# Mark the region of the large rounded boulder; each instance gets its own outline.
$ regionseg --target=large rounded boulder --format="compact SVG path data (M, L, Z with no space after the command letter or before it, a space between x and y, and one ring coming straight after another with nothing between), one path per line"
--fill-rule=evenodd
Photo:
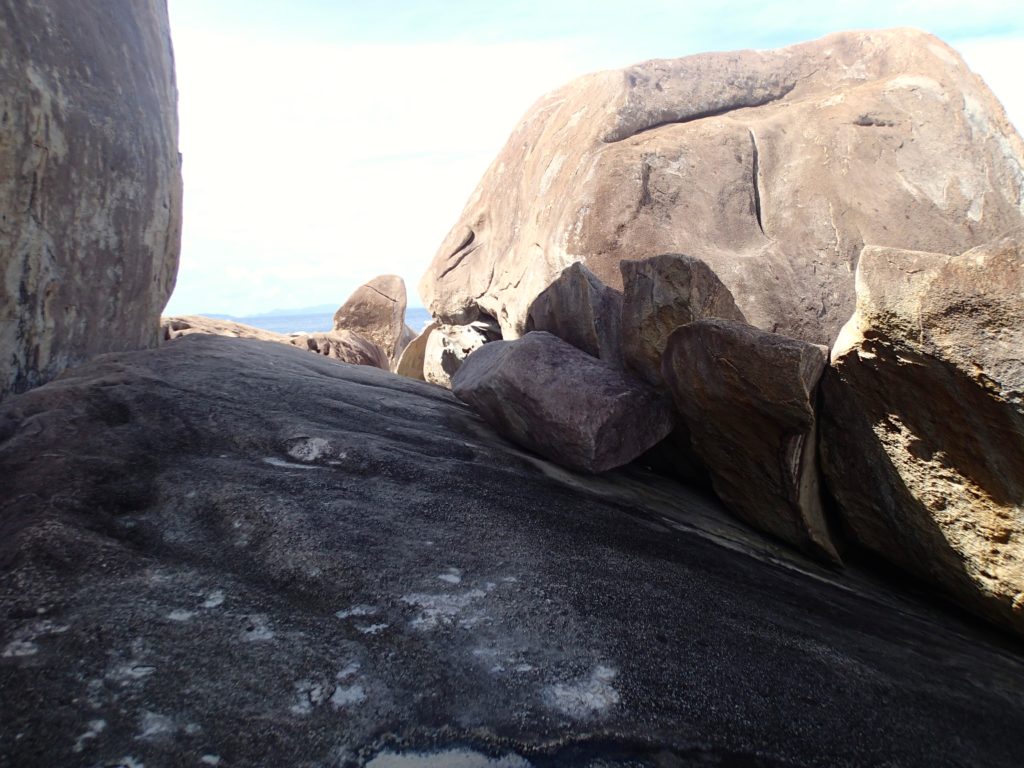
M930 35L911 30L842 33L779 50L706 54L673 60L658 60L583 77L542 98L525 116L480 183L421 282L420 293L434 316L449 324L467 324L484 314L500 322L505 339L522 334L532 302L571 264L580 260L609 287L621 290L620 261L681 252L705 261L730 291L747 321L762 329L829 346L854 309L854 269L864 243L955 254L993 239L1023 221L1024 145L997 100L951 48Z
M161 0L141 0L129 3L82 3L71 0L0 0L0 275L0 397L42 384L70 366L104 352L150 347L158 344L160 314L174 286L180 248L182 183L177 141L177 97L166 3Z

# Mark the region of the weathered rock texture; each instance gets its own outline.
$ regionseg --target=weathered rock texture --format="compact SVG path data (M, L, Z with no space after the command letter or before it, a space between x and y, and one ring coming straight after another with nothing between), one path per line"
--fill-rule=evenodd
M229 320L199 316L165 317L161 323L162 337L168 341L195 334L219 336L270 341L293 346L340 361L356 365L365 365L390 370L390 361L379 347L358 334L350 331L332 331L324 333L280 334Z
M391 363L380 347L355 332L342 330L323 333L303 334L288 338L291 344L327 357L351 364L371 366L387 370L391 370Z
M669 337L678 327L703 318L723 318L745 322L743 314L737 309L732 295L713 271L700 259L678 254L664 254L640 261L625 260L620 263L623 285L622 322L623 351L625 362L646 380L659 386L662 382L662 360Z
M171 340L194 334L202 334L273 341L280 343L290 343L292 337L230 320L197 315L164 317L160 321L161 336L162 340Z
M471 353L485 344L501 338L500 330L494 320L478 320L468 325L460 326L450 326L439 324L425 339L423 378L428 382L450 388L452 378L465 360Z
M420 292L433 314L449 324L468 323L481 312L500 320L506 339L521 333L532 301L572 262L581 261L605 284L620 289L619 261L667 253L685 253L704 260L726 284L749 322L760 328L828 345L854 309L853 271L863 243L955 253L993 239L1024 220L1024 146L995 98L952 49L933 37L910 29L839 34L780 50L712 54L648 62L621 70L588 75L544 97L528 112L486 174L421 282Z
M166 3L160 0L82 4L73 0L0 0L0 276L0 397L38 385L73 364L103 352L153 346L158 342L159 316L174 286L180 246L182 186L177 141L176 91Z
M670 337L664 359L664 377L689 432L693 450L710 473L715 491L728 507L751 525L787 541L811 555L838 563L839 559L822 506L817 453L816 395L819 381L828 361L828 348L765 332L743 323L716 319L698 321L679 328Z
M438 328L438 323L430 323L422 332L408 343L404 349L395 370L396 374L421 381L426 381L424 371L426 346L431 333Z
M830 488L855 539L892 562L949 591L965 606L1024 635L1024 231L1015 236L954 256L865 247L857 271L857 312L845 327L832 354L834 367L825 378L822 429L823 460Z
M622 293L604 285L581 263L577 262L566 268L557 279L535 299L529 309L525 326L525 331L547 331L593 356L619 367L622 363L622 335L621 331Z
M393 365L397 362L406 341L405 315L407 300L405 284L401 277L394 275L383 275L375 278L357 289L336 312L334 318L334 331L344 330L356 333L380 347Z
M496 341L477 350L463 363L452 382L453 392L503 435L561 465L584 472L596 473L622 466L647 451L670 433L675 423L669 403L648 386L547 332L532 332L515 341Z
M195 766L220 761L221 766L609 766L972 766L1019 768L1024 717L1024 662L1002 638L909 594L901 584L846 571L841 578L749 531L714 504L655 478L615 473L607 480L568 473L511 447L446 391L366 367L345 366L280 344L194 334L151 351L106 356L0 406L0 702L0 763L13 766Z

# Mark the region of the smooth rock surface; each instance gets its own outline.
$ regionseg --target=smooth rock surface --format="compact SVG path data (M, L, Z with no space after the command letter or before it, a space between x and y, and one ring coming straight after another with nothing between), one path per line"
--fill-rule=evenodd
M423 375L427 382L451 388L453 377L470 354L487 343L500 339L500 330L496 322L489 320L478 320L468 325L452 326L440 324L431 332L427 333L424 349Z
M438 324L432 322L415 338L408 343L403 351L395 370L398 375L421 381L426 381L424 373L426 346L431 333L438 328Z
M166 4L163 0L89 4L68 0L0 0L0 276L0 397L44 383L69 366L103 352L155 346L159 340L159 316L174 286L180 248L182 183L177 141L177 95Z
M354 332L341 330L336 330L331 332L299 335L289 338L289 342L293 345L339 361L357 365L365 365L387 370L391 370L391 363L381 348L367 339Z
M152 351L107 356L0 406L0 616L0 761L7 765L197 765L219 758L221 765L383 765L394 757L442 762L503 757L517 766L717 765L722 766L1019 766L1024 713L1022 649L967 617L949 615L904 588L849 568L841 577L760 537L710 503L656 478L614 472L607 480L571 475L500 440L448 392L367 367L347 366L274 343L194 335Z
M816 389L828 360L828 348L765 332L743 323L709 318L680 327L670 336L664 359L664 377L690 435L692 448L710 474L715 491L727 506L749 524L794 545L810 555L836 563L840 561L822 505L817 452Z
M358 288L334 314L334 331L346 330L357 334L380 347L393 365L397 362L406 341L405 315L407 299L404 281L398 275L381 275Z
M581 263L577 262L566 268L551 285L536 298L529 309L525 326L526 332L545 331L614 366L622 366L622 334L621 329L622 293L604 285Z
M704 260L728 287L749 322L762 329L829 346L854 309L854 268L863 243L953 253L990 241L1024 221L1024 145L995 98L952 49L930 35L907 29L842 33L779 50L715 53L647 63L583 77L541 98L523 118L483 178L422 280L419 292L434 316L449 324L465 324L481 313L499 319L505 339L522 334L530 305L571 262L582 261L604 284L621 289L619 262L666 253L685 253Z
M822 434L823 464L830 489L854 538L891 562L948 591L967 608L1024 635L1024 231L956 256L865 247L857 271L858 307L832 352L833 367L823 382Z
M162 339L166 341L194 334L202 334L224 336L234 338L245 338L286 343L291 343L292 337L230 320L196 315L162 317L160 325Z
M583 472L596 473L623 466L653 447L671 432L675 422L668 401L642 382L546 332L532 332L517 340L492 342L473 353L462 365L452 381L452 391L475 410L500 433L515 442L563 466Z
M651 384L663 384L662 361L670 335L679 327L700 319L718 317L745 322L745 318L736 306L732 295L713 271L700 259L678 254L665 254L638 261L625 260L620 263L623 284L622 323L623 351L625 363Z

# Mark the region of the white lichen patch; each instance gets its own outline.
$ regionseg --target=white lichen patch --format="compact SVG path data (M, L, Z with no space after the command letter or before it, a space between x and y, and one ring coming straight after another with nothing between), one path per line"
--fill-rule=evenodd
M429 630L444 624L458 623L464 626L471 626L483 617L473 609L474 603L487 596L487 592L480 589L475 589L459 594L430 594L416 593L404 596L400 599L405 603L420 608L420 613L411 622L412 628L420 630Z
M362 685L357 684L350 686L337 686L331 698L331 704L335 709L339 709L356 705L366 700L366 695L365 690Z
M219 755L211 754L204 754L200 759L200 764L204 765L213 766L215 767L220 765L221 759Z
M258 642L271 640L274 636L274 632L269 628L266 617L262 615L254 615L247 618L242 633L242 639L248 642Z
M201 606L206 609L211 609L219 607L225 602L225 592L219 589L210 592Z
M318 465L299 464L285 461L275 457L263 457L262 462L269 465L281 468L308 470L314 470L323 468Z
M531 768L531 764L521 756L514 754L493 758L481 753L465 749L455 749L438 752L416 752L398 753L385 750L366 763L367 768L432 768L436 766L446 766L446 768Z
M126 683L143 679L149 676L155 671L155 667L136 661L130 661L114 668L107 673L106 677L116 682Z
M611 684L616 676L616 670L600 664L588 677L569 682L553 684L545 689L543 698L548 705L564 714L577 719L585 719L602 714L620 701L618 693Z
M74 746L73 751L80 754L85 748L87 742L94 740L107 728L107 721L100 719L89 721L87 730L77 738Z
M378 624L362 625L356 625L356 629L363 634L372 635L376 635L387 629L390 625L386 623L376 623Z
M14 658L31 656L37 654L39 650L38 646L34 642L19 640L15 640L6 645L2 654L3 658Z
M140 731L136 737L137 740L151 740L173 735L177 731L177 727L173 719L167 716L152 712L143 712Z
M314 462L321 459L333 457L333 451L330 442L324 438L314 437L310 438L298 438L287 450L288 455L294 459L304 462Z
M340 619L345 619L353 617L359 617L372 616L378 614L378 608L367 605L357 605L350 608L338 611L335 616Z
M114 762L103 764L112 768L145 768L145 764L142 762L131 756L125 756Z
M176 609L167 614L166 618L172 621L181 622L187 622L193 618L195 614L194 612L182 609Z
M336 679L340 681L347 679L355 675L361 668L361 664L357 661L353 661L348 664L336 674Z
M328 695L325 688L322 684L316 683L309 681L301 681L295 684L297 695L297 703L290 708L292 714L303 716L310 714L313 709L321 705L326 699Z
M462 579L462 572L456 568L449 568L446 573L440 574L438 577L440 580L450 584L456 585L461 583Z

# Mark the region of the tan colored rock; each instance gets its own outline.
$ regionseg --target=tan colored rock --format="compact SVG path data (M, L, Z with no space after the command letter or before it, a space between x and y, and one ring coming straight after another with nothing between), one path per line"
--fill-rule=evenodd
M396 374L425 382L424 369L426 346L431 333L438 328L438 324L434 322L429 324L421 333L408 343L403 351L395 370Z
M337 311L334 317L334 331L345 330L356 333L380 347L392 363L396 363L403 347L402 341L407 327L404 320L407 301L405 284L401 277L394 275L383 275L375 278L357 289Z
M762 331L744 323L721 319L704 319L678 328L669 338L664 360L664 378L688 429L693 450L710 473L714 490L727 506L750 525L774 535L813 556L835 563L840 561L822 505L817 454L817 422L815 405L818 383L828 361L828 348Z
M161 324L162 335L165 340L173 340L187 335L200 334L269 341L294 346L340 361L358 365L365 365L390 370L390 364L385 354L378 346L356 333L349 331L332 331L324 333L304 333L280 334L229 320L196 316L164 317Z
M176 89L166 3L161 0L140 0L102 11L71 0L0 0L0 276L0 397L41 384L68 367L102 353L155 346L159 339L159 316L174 286L180 246L182 185L177 140Z
M441 324L426 336L423 373L425 381L451 389L452 378L464 361L471 353L485 344L501 338L496 321L478 320L468 325L460 326L448 326Z
M845 327L832 353L833 366L823 382L822 457L828 485L853 536L862 544L897 565L944 589L966 608L1024 635L1024 230L1015 235L955 256L873 247L863 249L857 271L857 311Z
M292 339L287 335L265 330L230 320L196 315L189 316L177 316L161 318L161 339L170 340L193 334L215 335L236 338L246 338L287 343Z
M670 335L679 327L700 319L718 317L745 322L743 314L737 309L732 295L714 272L700 259L678 254L664 254L640 261L624 260L620 264L623 285L622 322L623 353L626 364L649 382L656 385L662 384L662 358Z
M525 327L526 331L547 331L593 356L617 366L622 365L622 344L621 321L622 293L606 286L581 263L577 262L568 267L533 301L528 312Z
M448 324L466 324L482 314L499 319L505 339L522 334L531 304L571 262L581 261L610 288L622 288L618 262L666 253L685 253L705 261L728 287L748 321L760 328L817 343L831 343L854 309L853 271L863 243L957 253L995 238L1024 220L1024 145L994 97L953 50L934 37L911 29L843 33L784 49L711 54L647 62L621 70L588 75L542 98L525 116L483 178L421 282L420 292L433 315Z
M515 341L496 341L483 346L466 359L453 378L452 391L505 437L559 464L581 472L598 473L624 465L646 452L670 433L675 423L668 401L644 383L548 333L534 331Z
M390 372L391 367L390 362L380 347L355 332L342 330L329 331L331 332L298 335L288 339L290 344L333 359L352 364L376 367Z

